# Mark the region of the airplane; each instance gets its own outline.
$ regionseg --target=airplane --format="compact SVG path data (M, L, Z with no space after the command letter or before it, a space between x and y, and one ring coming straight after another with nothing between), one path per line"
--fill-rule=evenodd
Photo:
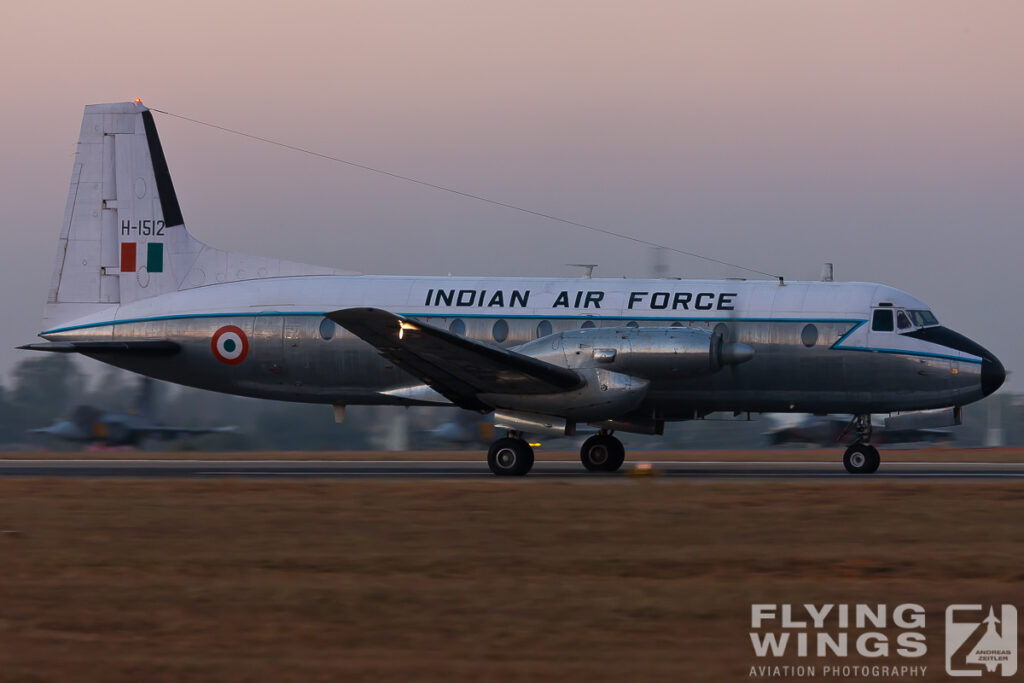
M494 425L490 422L484 420L480 414L466 411L458 411L456 417L424 432L427 441L440 444L457 445L461 447L470 447L491 442L494 438Z
M224 433L234 431L234 426L210 427L194 427L172 426L161 424L156 417L154 407L155 380L143 376L135 411L131 412L105 411L90 405L77 406L69 419L58 421L47 427L29 430L29 433L39 434L64 440L108 447L127 446L139 447L144 440L152 438L167 440L213 433Z
M826 416L804 415L795 421L791 420L782 422L764 434L771 445L799 443L827 446L841 442L849 432L853 419L852 415L832 415ZM894 430L881 428L873 434L873 442L882 444L932 443L951 440L955 437L949 430L929 429L912 429Z
M86 106L40 336L45 340L19 348L79 354L155 378L221 392L279 400L331 404L339 422L349 404L454 406L492 415L500 435L488 449L487 464L495 475L525 475L535 459L524 434L573 435L578 424L600 430L581 445L580 460L588 471L611 472L622 467L626 451L614 432L662 434L665 422L699 419L715 411L842 413L854 414L853 442L843 455L843 465L854 475L877 471L881 457L871 442L873 413L887 413L886 426L940 427L960 422L961 407L991 394L1003 384L1006 373L1000 361L978 343L941 325L927 304L907 293L881 284L829 281L374 276L221 250L204 244L188 233L151 110L140 101Z

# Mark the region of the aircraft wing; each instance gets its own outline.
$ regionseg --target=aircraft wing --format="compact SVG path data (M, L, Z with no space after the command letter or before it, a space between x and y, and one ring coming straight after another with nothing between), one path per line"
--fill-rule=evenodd
M502 348L475 341L439 328L375 308L350 308L327 313L326 316L376 348L383 356L422 381L460 407L475 410L489 410L493 408L476 399L478 393L537 394L562 392L580 387L584 382L576 372Z

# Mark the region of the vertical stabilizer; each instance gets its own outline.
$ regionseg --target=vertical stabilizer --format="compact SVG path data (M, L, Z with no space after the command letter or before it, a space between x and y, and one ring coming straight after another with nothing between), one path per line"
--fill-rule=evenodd
M45 324L49 329L115 306L179 290L211 284L269 277L353 273L339 270L241 254L209 247L188 233L151 110L139 101L86 106L71 176L71 182L45 314Z
M46 312L47 325L79 317L100 308L177 290L180 275L204 246L185 232L181 213L150 111L139 102L87 105L83 118Z

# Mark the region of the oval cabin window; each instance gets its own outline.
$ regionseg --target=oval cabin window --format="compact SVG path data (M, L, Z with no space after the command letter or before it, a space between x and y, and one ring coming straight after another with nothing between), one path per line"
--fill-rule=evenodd
M811 324L807 324L803 329L801 335L801 340L804 345L809 348L814 346L818 340L818 331L815 325Z
M508 323L503 319L499 319L494 324L492 328L492 335L495 342L500 343L504 342L507 339L509 330Z

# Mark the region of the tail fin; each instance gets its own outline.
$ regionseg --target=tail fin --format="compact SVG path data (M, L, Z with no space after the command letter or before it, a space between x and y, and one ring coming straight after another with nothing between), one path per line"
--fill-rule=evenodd
M188 234L151 111L138 101L86 106L71 177L71 183L45 315L46 325L51 328L115 305L207 284L271 277L355 273L218 250L204 244Z

